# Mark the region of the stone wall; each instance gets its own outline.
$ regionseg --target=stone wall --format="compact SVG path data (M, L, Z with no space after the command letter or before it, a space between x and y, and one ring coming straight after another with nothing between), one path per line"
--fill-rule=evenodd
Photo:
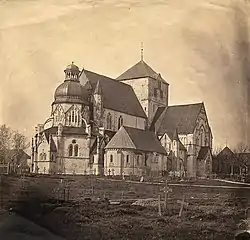
M147 173L147 171L160 173L167 170L167 159L164 155L158 154L157 158L155 154L151 153L147 155L147 160L145 161L146 157L144 153L137 153L133 151L129 151L121 150L123 151L111 150L106 150L104 158L104 175L123 175L127 176L132 175L142 176L140 175Z
M109 109L104 109L103 119L104 127L106 130L107 128L107 117L110 112L112 119L112 125L110 130L114 131L118 131L118 121L120 116L122 116L123 120L123 125L129 127L137 128L141 129L145 129L146 121L146 119L134 116L119 112Z

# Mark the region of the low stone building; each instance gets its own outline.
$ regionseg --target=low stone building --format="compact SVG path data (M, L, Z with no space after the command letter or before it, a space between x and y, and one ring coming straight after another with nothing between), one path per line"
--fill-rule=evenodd
M158 175L167 170L167 154L160 142L152 131L147 131L134 128L126 127L122 126L110 141L105 148L104 167L104 175L122 175L126 176L129 175L145 175L151 173L151 175Z

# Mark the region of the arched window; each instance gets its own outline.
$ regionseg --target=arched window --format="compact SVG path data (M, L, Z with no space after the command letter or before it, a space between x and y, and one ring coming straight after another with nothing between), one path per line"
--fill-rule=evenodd
M74 146L74 156L78 156L78 144L77 144L75 145Z
M129 163L129 155L127 155L126 158L126 162Z
M44 152L43 157L44 155L43 160L46 160L46 153L45 154Z
M137 155L136 162L137 166L141 165L140 164L140 157L141 156Z
M79 122L78 121L77 117L78 117L76 112L75 117L75 123Z
M74 116L75 118L75 113L73 109L72 114L72 121L73 123L75 119Z
M110 163L113 163L113 155L110 155Z
M71 143L69 146L69 156L72 156L73 154L73 145Z
M109 129L110 130L112 126L112 117L110 113L108 113L107 118L107 129Z
M69 115L69 119L67 120L69 120L69 124L71 124L71 112Z
M204 144L204 138L205 132L204 134L204 129L203 126L200 130L200 146L203 146Z
M43 160L43 153L40 153L39 158L40 156L40 160Z
M118 128L119 130L122 125L123 127L123 117L121 115L118 120Z

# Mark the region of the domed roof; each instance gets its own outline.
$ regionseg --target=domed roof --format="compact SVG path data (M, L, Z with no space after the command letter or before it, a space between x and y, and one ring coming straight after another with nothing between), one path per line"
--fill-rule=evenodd
M86 92L84 89L84 88L79 82L75 81L65 81L57 87L57 88L54 95L55 101L54 103L64 102L77 103L86 103L88 97Z
M73 63L75 62L73 62L67 66L65 70L66 72L67 70L74 71L79 71L79 70L78 66Z

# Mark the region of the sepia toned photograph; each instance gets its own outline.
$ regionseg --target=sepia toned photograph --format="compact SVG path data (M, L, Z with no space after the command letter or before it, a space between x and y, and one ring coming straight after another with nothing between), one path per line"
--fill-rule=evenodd
M0 0L0 206L0 240L96 240L120 239L125 240L163 239L170 240L237 240L250 239L250 20L250 0L22 0Z

